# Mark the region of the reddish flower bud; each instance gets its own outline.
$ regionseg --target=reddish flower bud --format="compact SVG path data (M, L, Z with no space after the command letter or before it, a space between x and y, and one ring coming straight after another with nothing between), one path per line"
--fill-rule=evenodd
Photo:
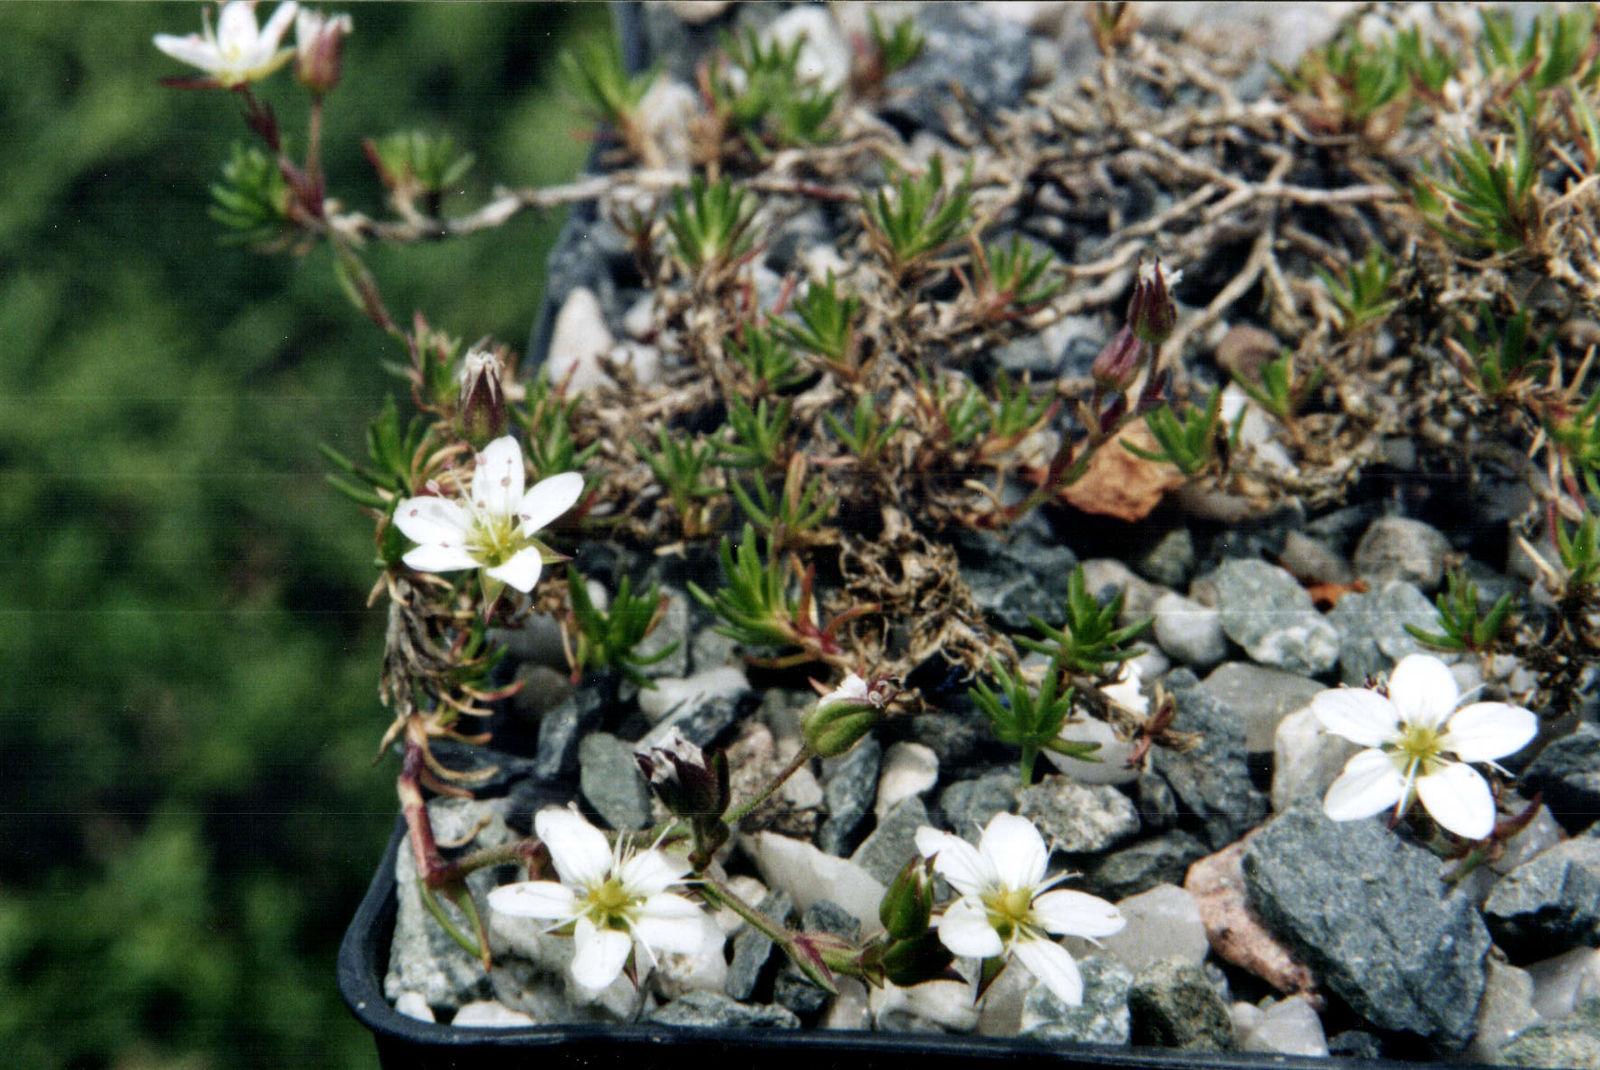
M297 80L316 96L322 96L336 87L342 76L342 54L343 38L353 30L352 18L346 14L327 16L317 11L302 8L296 16L296 46L295 73Z
M464 360L460 378L460 390L458 406L459 429L462 436L477 451L506 433L507 415L503 382L503 369L500 359L495 354L479 351L469 351Z
M646 751L635 752L635 759L652 789L669 811L680 817L718 818L725 812L731 800L728 765L725 756L719 753L708 759L702 749L686 739L675 726L663 740Z
M1091 370L1097 389L1105 393L1124 391L1131 385L1143 368L1149 353L1149 347L1135 335L1130 327L1124 325L1102 349L1093 362Z
M1127 313L1127 322L1136 337L1152 346L1159 346L1169 338L1175 329L1177 312L1175 303L1168 290L1158 260L1148 274L1141 266Z

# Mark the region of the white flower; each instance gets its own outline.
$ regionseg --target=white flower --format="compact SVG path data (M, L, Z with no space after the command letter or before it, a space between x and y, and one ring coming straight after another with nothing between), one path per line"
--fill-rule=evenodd
M219 6L216 30L214 34L208 17L203 11L203 33L184 36L158 34L152 39L155 46L169 56L204 70L225 87L231 88L272 74L295 54L293 48L278 48L299 7L295 0L280 3L264 26L258 27L255 12L256 0L229 0Z
M1125 920L1113 904L1082 892L1049 889L1067 875L1045 881L1048 852L1041 835L1028 819L1002 812L989 822L976 849L959 837L924 825L914 835L917 847L961 897L946 909L938 925L939 940L955 955L988 958L1011 953L1059 998L1071 1006L1082 1003L1083 982L1072 956L1050 936L1064 934L1093 938L1112 935L1124 928Z
M1478 702L1456 709L1461 697L1454 676L1438 658L1416 653L1401 660L1389 676L1387 697L1370 690L1342 688L1322 692L1312 699L1311 709L1326 729L1369 748L1355 754L1324 797L1324 812L1334 820L1362 819L1392 806L1402 813L1415 794L1439 826L1473 841L1491 835L1495 820L1495 802L1486 781L1467 762L1489 762L1519 750L1537 734L1537 717L1526 709L1499 702Z
M532 881L500 886L487 897L491 908L503 914L552 922L550 929L573 923L575 950L570 973L582 987L596 991L611 984L620 974L637 940L653 963L655 951L691 953L701 948L704 933L700 910L693 902L667 890L689 874L689 863L654 849L631 852L620 841L614 850L603 834L572 809L548 808L535 816L535 830L550 854L560 881Z
M405 554L402 561L417 571L440 572L481 567L489 577L527 593L537 583L545 556L560 560L535 538L538 532L574 505L583 491L583 478L577 473L564 473L544 479L524 493L525 476L520 445L509 435L490 442L477 458L469 497L459 502L436 496L410 498L400 503L395 512L395 523L402 533L420 545Z
M300 81L317 93L326 93L337 85L341 74L343 38L353 32L353 22L349 14L326 15L320 11L307 8L299 11L295 19L296 39L296 74Z

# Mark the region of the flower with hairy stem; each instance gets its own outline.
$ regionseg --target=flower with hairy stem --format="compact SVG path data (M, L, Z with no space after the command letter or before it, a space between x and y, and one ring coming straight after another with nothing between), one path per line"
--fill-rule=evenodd
M1083 983L1074 958L1051 936L1070 934L1092 939L1116 934L1126 921L1113 904L1085 893L1050 889L1068 874L1045 880L1049 852L1041 835L1029 820L1013 814L998 813L983 831L977 849L956 835L922 825L915 834L916 847L961 897L947 907L937 926L940 940L953 954L988 959L1014 955L1063 1002L1075 1006L1082 1002Z
M560 881L527 881L502 886L489 893L489 907L502 914L551 922L550 929L571 925L576 948L570 971L574 980L586 989L597 990L610 985L620 974L637 943L653 964L655 952L691 953L700 947L703 937L702 911L695 903L670 891L691 871L688 862L657 849L631 850L623 838L613 848L602 833L574 810L551 807L535 815L535 830L550 855Z
M1336 821L1366 818L1393 806L1398 817L1416 796L1440 827L1468 840L1482 840L1494 831L1496 804L1486 780L1466 762L1489 762L1515 752L1532 740L1538 729L1537 717L1527 709L1498 702L1479 702L1457 708L1461 697L1455 678L1441 660L1424 653L1404 657L1390 674L1386 695L1373 690L1342 688L1325 691L1312 698L1311 709L1325 729L1367 747L1353 756L1324 798L1324 812Z
M585 481L577 472L562 473L543 480L524 492L525 476L521 448L512 436L504 436L489 443L477 458L468 498L457 501L431 495L406 499L395 508L394 522L402 533L419 544L403 556L404 563L417 571L444 572L478 567L485 575L485 596L491 599L505 583L526 594L537 582L544 562L564 560L536 538L538 532L573 507L582 493Z
M279 46L298 9L295 0L281 2L263 27L258 25L255 13L256 0L229 0L219 6L215 33L206 12L202 11L203 33L183 36L156 34L153 39L155 46L167 55L205 71L219 86L230 89L269 76L290 60L296 50Z

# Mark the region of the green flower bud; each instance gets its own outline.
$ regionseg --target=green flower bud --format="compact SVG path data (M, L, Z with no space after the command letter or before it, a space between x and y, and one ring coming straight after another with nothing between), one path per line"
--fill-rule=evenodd
M880 685L871 689L858 674L851 673L835 691L819 700L817 707L804 719L803 730L808 744L818 756L833 757L847 752L876 725L883 715L883 707L893 694Z
M901 940L916 938L927 932L930 924L934 898L931 860L913 859L902 868L880 902L879 919L891 937Z

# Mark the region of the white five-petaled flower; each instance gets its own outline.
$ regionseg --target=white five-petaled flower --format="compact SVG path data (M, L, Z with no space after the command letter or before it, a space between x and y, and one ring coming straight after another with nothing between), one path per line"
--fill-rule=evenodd
M592 991L608 986L619 976L637 940L652 960L655 951L687 953L700 949L704 931L701 911L693 902L669 891L691 871L688 862L655 849L629 851L621 840L614 849L604 835L574 810L550 807L535 815L535 830L550 854L560 881L529 881L502 886L489 893L489 907L503 914L551 922L551 930L572 923L575 944L571 970L574 980Z
M228 0L219 6L215 33L203 11L203 33L183 36L156 34L153 39L155 46L169 56L207 72L223 87L231 88L271 75L294 55L294 49L278 47L298 10L296 0L286 0L279 4L264 26L258 26L255 12L256 0Z
M1415 653L1401 660L1389 676L1387 697L1370 690L1342 688L1322 692L1312 699L1311 709L1325 728L1367 748L1353 755L1324 798L1324 812L1335 821L1366 818L1393 806L1402 813L1415 793L1434 820L1445 829L1472 841L1490 836L1495 822L1495 802L1485 779L1465 762L1491 762L1519 750L1537 734L1537 717L1526 709L1499 702L1479 702L1457 708L1461 696L1455 678L1439 658Z
M1083 984L1072 954L1052 939L1052 934L1099 938L1122 930L1126 921L1113 904L1082 892L1050 889L1067 875L1045 880L1049 852L1038 830L1025 817L1000 812L983 830L977 849L955 835L923 825L914 837L918 849L961 897L946 909L938 925L939 939L955 955L989 958L1009 953L1017 958L1060 999L1072 1006L1082 1003Z
M576 504L585 483L579 473L562 473L543 480L524 492L525 478L521 448L512 436L504 436L489 443L477 458L469 497L459 501L433 496L405 499L395 510L395 523L402 533L420 545L405 554L402 561L417 571L440 572L481 567L489 577L527 593L537 583L545 558L560 559L538 541L537 533Z

